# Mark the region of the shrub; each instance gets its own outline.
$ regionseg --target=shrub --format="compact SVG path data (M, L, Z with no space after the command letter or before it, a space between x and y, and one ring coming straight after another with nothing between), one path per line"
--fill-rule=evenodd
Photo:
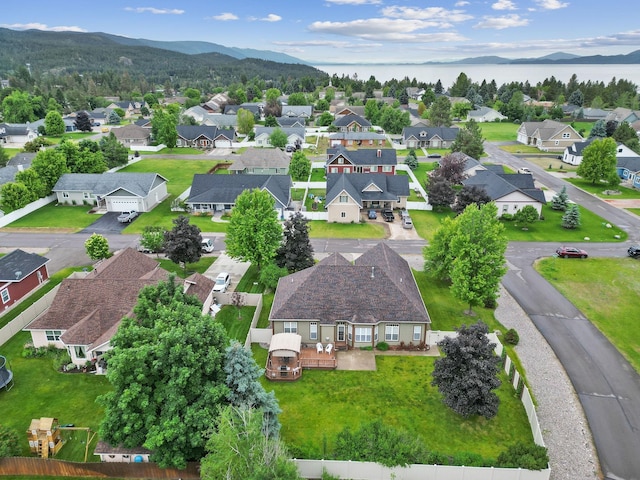
M533 470L541 470L547 468L549 460L546 448L535 444L527 445L520 442L507 448L507 450L501 453L498 457L496 466L507 468L521 468Z
M379 342L378 344L377 342L376 349L377 349L381 351L385 351L389 350L389 346L388 343L384 342Z
M509 345L516 346L519 342L519 336L516 330L514 329L508 329L504 336L504 342Z
M21 454L21 445L20 438L15 430L6 426L0 425L0 458L18 456Z
M508 221L513 221L514 219L514 215L512 214L506 213L501 215L501 220Z

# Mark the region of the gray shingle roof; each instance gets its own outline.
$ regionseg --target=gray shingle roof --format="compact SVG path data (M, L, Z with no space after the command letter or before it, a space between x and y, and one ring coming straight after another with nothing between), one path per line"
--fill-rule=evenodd
M438 137L445 141L454 141L460 129L456 127L427 127L417 126L415 127L405 127L402 132L402 137L405 141L410 138L414 137L419 140L430 140L431 138Z
M305 135L305 128L301 127L287 127L283 128L279 127L259 127L261 126L255 128L255 133L256 137L263 134L271 135L276 128L282 130L288 137L292 135L296 135L304 141Z
M386 137L382 134L367 131L365 132L336 132L329 135L329 140L356 140L354 141L363 140L377 140L375 141L385 140Z
M140 197L146 197L150 191L156 184L156 178L166 181L166 179L157 173L134 173L116 172L114 173L92 174L77 174L73 173L63 174L53 188L53 192L64 191L75 191L82 192L89 191L96 195L104 196L119 189L123 189L131 193Z
M193 180L187 204L203 203L214 204L234 204L237 197L245 190L258 188L268 190L282 207L286 207L290 199L291 177L287 175L247 175L243 174L233 175L223 175L195 174Z
M14 166L21 165L25 167L23 168L28 168L31 164L37 153L31 152L19 152L12 158L7 162L7 166Z
M337 127L345 127L355 122L361 126L366 128L371 126L370 122L364 118L358 115L353 114L349 114L340 117L334 120L333 124Z
M278 148L248 148L237 158L229 168L230 171L242 171L249 168L288 168L291 159L287 154Z
M617 157L617 168L624 168L633 172L640 172L640 157Z
M50 259L33 253L29 253L19 249L17 249L0 258L0 282L19 282L47 263Z
M333 162L336 157L341 156L348 160L351 164L359 166L382 165L397 165L397 153L395 149L368 149L348 150L341 146L337 146L339 147L327 149L327 165Z
M330 204L343 190L350 196L361 206L363 201L397 201L399 197L409 197L409 178L405 175L391 175L370 173L366 174L355 173L345 174L327 174L327 188L326 205ZM373 191L363 191L370 186L378 187Z
M519 191L544 205L546 202L543 191L539 189L535 188L532 175L528 174L497 174L489 170L478 170L475 175L470 177L463 181L463 185L474 185L483 189L492 200L497 200L513 192Z
M351 265L339 254L334 254L314 266L280 279L276 292L270 316L270 320L299 319L315 321L325 324L333 324L337 321L348 321L353 323L374 324L381 322L403 323L410 322L430 323L429 315L421 297L410 268L406 261L384 243L380 243L366 252Z

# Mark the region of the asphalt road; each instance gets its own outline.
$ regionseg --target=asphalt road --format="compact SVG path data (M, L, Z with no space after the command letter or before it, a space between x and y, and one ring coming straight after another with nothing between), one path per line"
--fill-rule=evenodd
M506 255L509 269L503 280L504 286L522 307L553 349L571 379L585 412L594 440L604 478L612 480L640 480L640 377L604 336L587 320L585 316L532 268L535 259L553 254L557 245L545 243L514 243L509 245ZM485 148L492 161L506 164L516 168L527 165L539 182L558 192L565 184L570 198L628 232L630 241L625 244L575 244L588 250L590 256L621 257L626 256L626 245L640 240L640 219L574 187L540 168L486 143ZM62 234L8 233L0 232L0 246L43 249L51 260L49 266L51 273L67 266L90 263L84 249L84 242L90 233ZM328 239L312 239L315 253L362 253L380 240ZM420 255L426 242L419 240L391 240L387 243L401 254ZM137 245L137 236L106 233L111 249L118 249ZM216 250L224 249L224 237L215 233Z

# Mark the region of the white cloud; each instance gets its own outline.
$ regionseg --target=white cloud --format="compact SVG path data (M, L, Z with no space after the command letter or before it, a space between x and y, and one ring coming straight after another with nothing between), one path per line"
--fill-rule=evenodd
M380 0L325 0L326 2L330 4L343 5L364 5L368 4L375 5L381 4L383 2Z
M381 9L381 13L386 17L406 19L428 20L445 22L447 25L451 23L461 22L473 19L473 16L466 14L460 10L449 10L439 7L434 7L420 8L396 6L392 6Z
M489 17L485 16L478 24L474 25L474 28L483 29L494 29L499 30L509 28L527 26L530 20L523 18L516 14L511 14L506 16L496 17Z
M273 44L278 45L292 47L327 47L343 49L362 49L379 48L384 45L380 43L356 43L344 41L318 40L311 41L274 41Z
M35 23L17 24L1 24L0 26L4 28L12 29L17 30L25 30L34 29L46 31L63 32L61 31L82 32L87 32L87 30L77 26L57 26L49 27L47 24Z
M316 32L358 37L367 38L373 38L378 37L382 39L391 34L403 33L408 34L424 28L438 26L438 22L428 22L416 19L399 19L377 18L361 19L345 22L332 22L328 21L322 22L318 21L313 23L308 27L311 31Z
M462 0L463 1L459 1L454 4L455 7L461 7L465 6L470 5L470 2Z
M498 0L496 3L492 4L492 9L497 10L516 10L517 8L513 1L509 0Z
M160 9L152 7L125 7L124 10L133 12L138 13L166 14L179 15L184 13L186 11L179 9Z
M562 2L558 0L535 0L535 1L542 9L549 10L554 10L567 7L569 6L569 2Z
M227 12L223 13L221 13L221 14L210 17L211 19L219 21L227 21L238 20L238 18L235 14Z
M282 18L282 17L278 15L274 14L269 14L265 17L260 19L261 21L270 22L277 22L283 19Z

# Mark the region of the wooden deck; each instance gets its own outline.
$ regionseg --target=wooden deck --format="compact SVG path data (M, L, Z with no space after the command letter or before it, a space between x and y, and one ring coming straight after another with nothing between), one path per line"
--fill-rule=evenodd
M335 350L329 354L325 352L319 353L315 348L301 348L300 354L298 358L288 357L269 357L265 369L265 374L268 379L274 381L294 381L299 379L302 375L303 369L335 369L337 366L337 360Z

